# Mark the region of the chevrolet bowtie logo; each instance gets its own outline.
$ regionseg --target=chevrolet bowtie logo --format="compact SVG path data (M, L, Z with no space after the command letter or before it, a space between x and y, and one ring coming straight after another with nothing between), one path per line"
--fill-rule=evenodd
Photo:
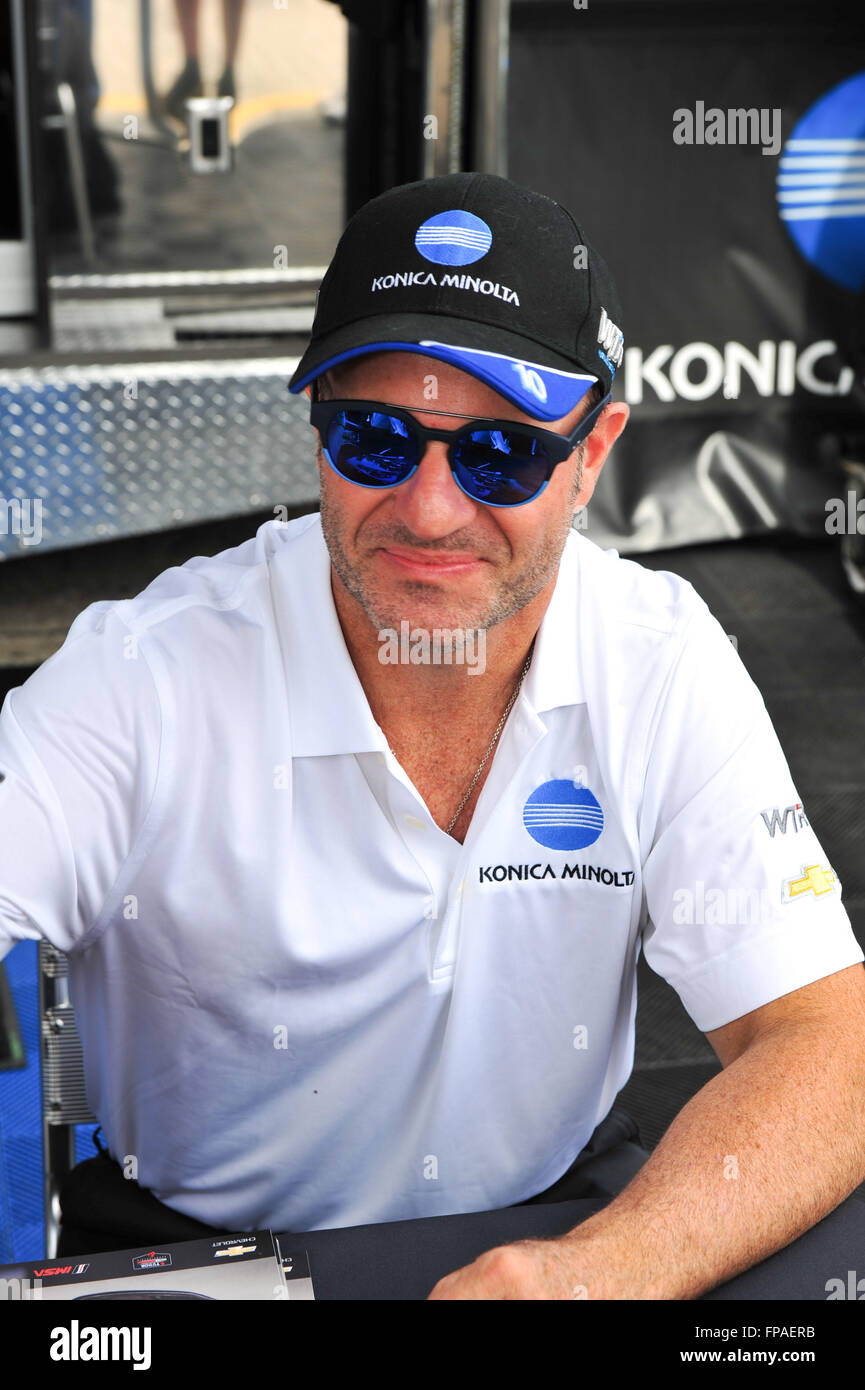
M785 880L784 888L784 901L790 901L799 896L813 891L816 896L835 891L837 883L836 876L832 870L819 865L803 866L803 878Z

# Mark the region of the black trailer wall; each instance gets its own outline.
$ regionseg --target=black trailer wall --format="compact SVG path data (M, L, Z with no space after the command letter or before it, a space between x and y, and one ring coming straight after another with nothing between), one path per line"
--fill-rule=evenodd
M865 283L865 6L846 3L720 3L716 0L590 0L585 9L546 0L512 0L510 23L508 175L563 202L610 263L623 301L626 354L617 393L632 404L632 417L592 500L589 532L638 549L738 534L782 525L806 532L823 530L827 492L837 485L824 467L840 437L849 449L863 429L863 287ZM698 143L713 107L725 116L710 132L727 143ZM740 109L764 118L740 125L726 114ZM673 132L688 134L684 112L692 113L692 143L676 143ZM758 143L731 143L745 131L758 134Z

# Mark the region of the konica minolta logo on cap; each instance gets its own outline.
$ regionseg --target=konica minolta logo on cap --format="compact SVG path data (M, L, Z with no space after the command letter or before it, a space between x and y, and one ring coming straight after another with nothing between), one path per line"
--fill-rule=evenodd
M865 284L865 131L862 114L865 109L865 73L861 73L841 83L819 99L798 122L784 148L779 165L777 192L779 213L795 245L807 261L836 284L855 292Z
M415 236L415 246L422 256L429 261L441 265L468 265L478 260L488 252L492 243L492 231L483 219L465 210L455 209L433 215L420 225Z
M594 843L600 836L604 827L604 813L598 801L590 789L567 779L556 779L544 783L534 790L526 801L523 812L523 824L531 837L546 848L561 850L582 849Z

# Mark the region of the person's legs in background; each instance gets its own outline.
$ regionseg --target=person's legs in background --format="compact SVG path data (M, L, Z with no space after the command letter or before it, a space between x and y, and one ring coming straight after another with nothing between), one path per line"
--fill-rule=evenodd
M236 86L234 72L234 67L239 41L241 22L245 0L222 0L224 41L225 45L225 66L218 85L217 94L221 97L228 96L236 98Z
M187 99L203 95L198 43L200 0L175 0L175 10L184 50L185 66L166 95L163 103L165 112L181 122L186 123L185 103Z

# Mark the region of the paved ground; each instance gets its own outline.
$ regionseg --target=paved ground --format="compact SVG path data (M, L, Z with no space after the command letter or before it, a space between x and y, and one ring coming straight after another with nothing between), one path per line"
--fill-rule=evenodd
M152 143L106 139L104 146L118 169L121 213L96 221L98 267L87 267L82 258L79 237L74 226L52 234L52 273L72 275L92 268L104 273L143 271L200 271L274 267L277 254L283 266L327 266L343 227L343 128L323 122L315 112L276 116L270 125L253 130L236 150L234 170L225 176L194 176L174 153Z

